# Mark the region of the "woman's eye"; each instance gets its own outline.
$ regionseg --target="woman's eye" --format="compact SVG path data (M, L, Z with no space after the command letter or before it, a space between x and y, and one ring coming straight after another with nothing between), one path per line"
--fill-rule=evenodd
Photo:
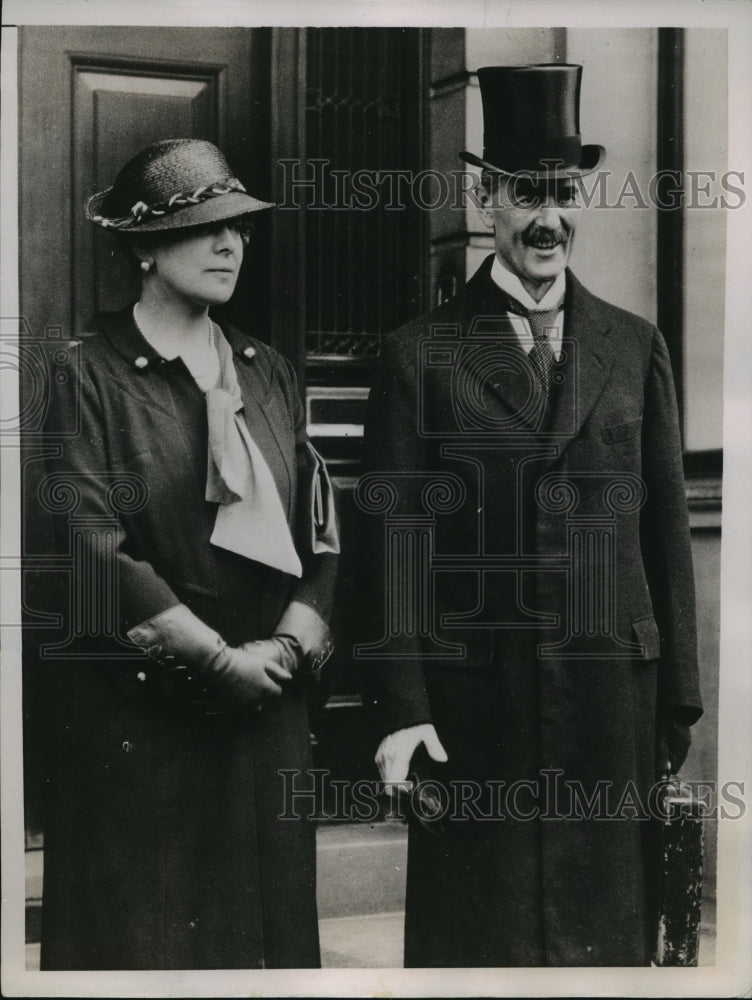
M248 223L241 223L239 224L230 224L228 228L236 235L240 237L244 244L247 244L250 240L253 230L252 224Z

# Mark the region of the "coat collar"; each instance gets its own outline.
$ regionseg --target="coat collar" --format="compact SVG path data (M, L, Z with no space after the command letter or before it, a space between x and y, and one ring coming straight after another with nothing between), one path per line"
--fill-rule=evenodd
M181 358L165 360L142 335L133 318L133 304L119 311L99 314L94 325L104 336L112 348L127 364L134 373L144 377L137 380L142 388L143 402L165 411L179 420L179 409L172 409L166 404L163 377L168 377L174 406L177 399L187 400L187 405L202 405L204 397ZM227 322L215 320L232 350L246 417L254 438L279 482L279 476L284 474L287 480L286 495L290 494L290 485L294 478L294 457L281 439L280 432L264 403L270 393L275 377L274 367L269 352L247 335Z
M143 372L153 370L155 366L177 368L185 367L179 358L169 361L163 358L146 339L138 328L133 317L133 303L116 312L99 314L94 324L95 328L101 330L113 348L134 370ZM234 356L247 363L255 357L256 351L252 344L251 338L227 323L215 320L221 328L226 340L230 343Z

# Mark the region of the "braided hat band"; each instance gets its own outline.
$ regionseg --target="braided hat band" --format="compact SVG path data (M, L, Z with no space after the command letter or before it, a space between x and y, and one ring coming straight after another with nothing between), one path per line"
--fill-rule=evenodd
M141 151L122 168L111 187L90 197L85 206L86 218L100 227L124 233L150 232L185 228L228 219L272 207L272 203L259 200L247 194L243 184L234 176L224 156L218 148L205 140L178 139L159 142Z
M108 218L96 212L95 200L101 196L93 196L86 204L86 214L88 219L104 228L119 229L128 229L158 217L166 215L186 206L199 204L207 199L228 194L233 191L246 192L240 181L234 178L228 178L224 183L209 186L204 185L191 192L176 192L167 201L156 205L148 205L143 201L138 201L132 206L129 214L119 218Z

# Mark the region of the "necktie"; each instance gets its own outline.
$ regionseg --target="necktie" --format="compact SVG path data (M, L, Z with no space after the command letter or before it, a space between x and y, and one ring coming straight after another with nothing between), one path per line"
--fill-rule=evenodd
M511 296L507 294L508 311L524 317L528 320L533 338L533 347L528 356L534 368L546 397L548 397L551 386L551 373L554 363L554 354L548 335L548 330L555 326L556 319L563 305L563 296L555 306L547 310L532 310L526 307Z

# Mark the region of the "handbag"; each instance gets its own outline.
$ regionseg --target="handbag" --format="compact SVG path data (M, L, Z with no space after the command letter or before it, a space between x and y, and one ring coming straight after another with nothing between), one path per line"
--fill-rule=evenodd
M303 550L306 555L319 555L327 552L336 554L340 551L338 530L333 488L324 461L313 446L305 441L305 457L306 469L302 476L300 484L301 497L300 506L302 517L302 540Z
M658 797L660 860L657 934L653 964L662 967L680 966L691 967L698 965L702 892L703 850L703 827L701 805L690 785L669 774Z

